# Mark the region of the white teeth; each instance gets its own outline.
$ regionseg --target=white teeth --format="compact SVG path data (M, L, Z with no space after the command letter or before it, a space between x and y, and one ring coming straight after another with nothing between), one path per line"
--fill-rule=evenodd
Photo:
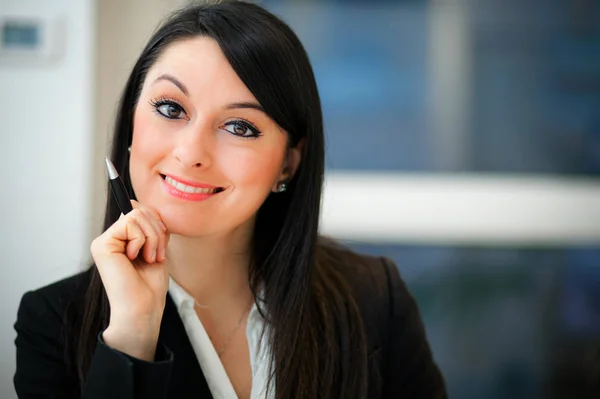
M171 178L165 175L165 181L170 185L174 187L180 191L188 193L196 193L211 194L216 192L218 190L215 188L200 188L186 185L180 182L178 182Z

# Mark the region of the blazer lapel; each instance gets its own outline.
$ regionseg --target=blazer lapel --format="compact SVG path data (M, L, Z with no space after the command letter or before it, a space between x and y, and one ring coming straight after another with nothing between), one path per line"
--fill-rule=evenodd
M170 294L168 294L166 300L165 309L163 315L159 337L159 341L173 352L174 359L169 390L169 398L176 399L192 398L199 399L212 399L211 393L199 364L195 353L188 338L185 328Z

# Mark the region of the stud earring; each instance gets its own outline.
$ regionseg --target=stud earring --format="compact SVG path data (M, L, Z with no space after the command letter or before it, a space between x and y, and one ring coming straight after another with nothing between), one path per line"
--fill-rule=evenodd
M131 146L128 147L128 152L131 152Z
M287 184L283 182L277 184L277 192L280 193L285 192L287 189Z

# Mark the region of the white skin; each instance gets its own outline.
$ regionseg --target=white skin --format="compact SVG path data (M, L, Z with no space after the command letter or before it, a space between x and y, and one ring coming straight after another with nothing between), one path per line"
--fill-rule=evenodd
M290 180L299 165L302 147L289 148L287 134L261 110L250 107L232 107L231 104L253 104L259 107L258 101L238 77L214 40L201 37L174 43L165 50L147 74L134 115L134 131L129 164L132 184L138 201L132 201L135 210L122 217L92 243L91 251L106 290L111 308L111 319L102 337L109 346L144 360L153 361L168 288L169 274L200 303L209 305L208 309L196 309L217 349L224 343L253 300L248 283L249 256L256 213L269 194L277 190L277 183ZM241 333L233 337L222 360L240 398L249 396L250 371L244 329L240 328ZM219 187L223 190L202 202L178 198L168 193L161 175L178 176L187 181ZM253 129L260 132L257 138Z

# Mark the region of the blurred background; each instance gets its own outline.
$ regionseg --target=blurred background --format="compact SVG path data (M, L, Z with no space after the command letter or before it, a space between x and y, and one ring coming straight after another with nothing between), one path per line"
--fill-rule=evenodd
M600 398L600 2L593 0L296 0L265 0L259 2L288 22L301 38L312 61L323 102L327 139L327 171L321 230L357 250L394 259L419 305L435 357L446 378L450 397L470 399L567 398ZM0 260L4 270L0 330L0 398L13 398L15 310L23 293L81 270L90 261L89 244L101 231L106 184L102 160L106 153L118 96L136 57L158 22L170 11L188 2L183 0L0 0L0 161L4 182L0 206Z

